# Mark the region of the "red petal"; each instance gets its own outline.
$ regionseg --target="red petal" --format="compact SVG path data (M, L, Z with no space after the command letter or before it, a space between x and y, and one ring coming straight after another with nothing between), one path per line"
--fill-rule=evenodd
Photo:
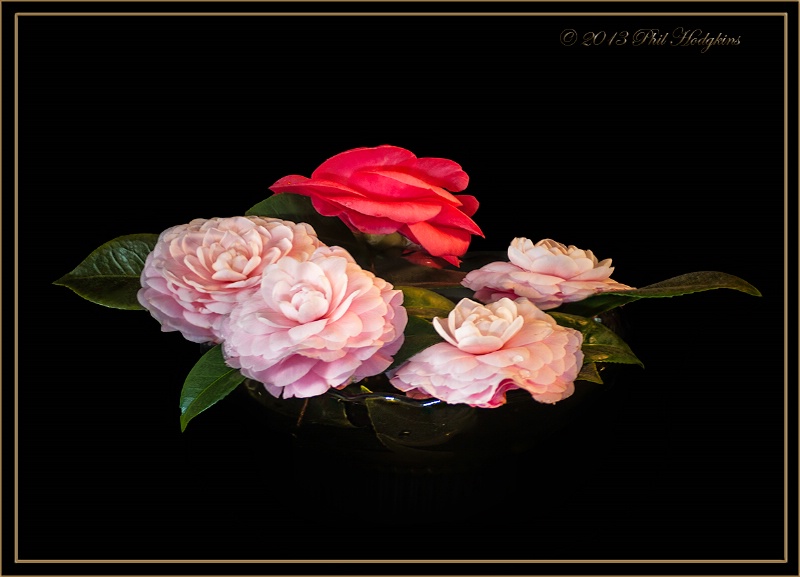
M345 195L359 198L366 196L361 192L351 188L343 184L326 180L306 179L299 181L296 177L286 177L280 180L269 188L275 193L287 192L312 196L318 195L328 198ZM292 179L293 183L280 184L287 179Z
M456 195L456 198L460 201L461 205L460 210L468 216L472 216L477 210L479 206L479 202L474 196L468 195Z
M452 263L451 257L463 255L467 251L471 237L470 233L464 230L444 227L437 227L425 222L421 222L408 225L399 231L403 234L405 230L409 233L408 238L420 245L433 256L439 256Z
M468 233L484 236L481 230L475 222L468 216L457 208L445 205L436 217L432 218L430 221L433 226L443 226L461 229Z
M373 217L386 218L403 223L412 223L430 220L438 215L442 209L442 205L413 202L384 202L361 198L348 196L331 197L327 196L325 200L332 203L338 204L349 210Z
M432 184L456 192L463 190L467 187L469 180L468 175L463 171L461 166L453 161L441 158L426 157L413 160L408 160L402 163L403 171Z
M420 266L425 266L430 268L440 269L444 267L435 259L437 258L418 250L407 254L401 255L403 259Z
M324 216L338 217L345 211L340 205L327 202L326 200L316 196L312 196L311 199L313 208L321 215Z
M443 199L448 204L459 205L458 199L442 188L433 186L411 175L392 171L357 171L346 183L353 188L364 191L365 196L373 197L377 195L394 200L398 199L412 201L419 199L441 204Z
M391 198L387 201L367 198L370 193L363 193L341 184L333 182L314 179L305 179L294 184L281 184L282 182L300 180L296 177L287 177L280 180L269 189L275 193L291 193L300 194L323 200L330 205L335 205L342 208L338 211L356 212L375 218L388 219L401 223L409 223L432 219L438 215L444 205L439 202L420 202L413 199L409 202L398 202L396 198ZM378 177L381 183L385 185L387 189L398 185L390 178ZM330 213L332 209L328 205L326 213L322 213L318 207L317 210L326 216L339 216ZM428 189L413 189L417 192L431 194Z
M363 215L356 212L343 212L339 217L344 221L353 229L369 234L390 234L398 231L402 224L390 219Z
M273 184L269 189L276 193L275 187L281 188L285 186L301 184L310 180L306 177L298 175L290 175L280 179Z
M386 145L370 148L358 148L349 150L336 155L323 162L312 174L312 178L328 179L338 181L342 179L348 179L355 171L396 165L410 159L414 161L415 157L410 151L398 147Z
M324 216L337 217L341 219L351 230L355 230L369 234L390 234L397 231L401 224L390 219L378 218L349 211L340 205L331 203L317 196L311 196L313 206L318 213Z

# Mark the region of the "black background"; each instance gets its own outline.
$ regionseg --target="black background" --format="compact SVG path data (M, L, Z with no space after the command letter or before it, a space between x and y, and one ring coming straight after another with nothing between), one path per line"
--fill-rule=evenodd
M13 564L11 537L17 535L21 560L296 560L288 565L158 565L157 572L406 573L421 570L408 565L307 565L311 559L450 560L423 566L426 573L673 572L679 565L463 564L455 560L717 560L690 566L693 573L796 573L796 305L797 83L789 74L788 117L784 111L784 42L788 43L788 71L796 70L797 4L461 4L170 4L162 3L57 5L3 2L3 73L13 71L14 12L331 12L442 11L541 13L515 16L32 16L18 16L18 148L11 132L13 75L4 85L4 152L19 152L18 195L4 170L3 213L18 209L18 332L3 341L19 343L18 380L10 373L13 351L4 349L4 454L10 457L18 440L18 465L4 467L4 519L11 525L13 471L18 482L18 522L4 530L4 573L51 573L60 565ZM253 401L235 393L179 431L177 400L184 378L202 351L175 333L163 334L148 314L104 309L52 284L103 242L125 233L154 232L197 218L237 215L269 195L268 185L288 174L309 175L324 159L350 148L390 144L461 163L481 204L474 218L487 234L471 248L503 250L514 236L555 239L613 259L615 280L638 287L697 270L719 270L742 277L762 291L761 299L726 290L634 303L624 309L630 344L647 368L626 367L594 406L542 446L493 472L452 511L422 497L398 512L372 483L402 488L404 480L360 476L345 462L300 480L290 439L265 430ZM668 34L679 26L742 38L739 46L698 47L581 45L585 34L656 28ZM691 15L700 12L789 12L787 41L782 16ZM65 565L64 571L119 573L120 565ZM729 560L783 560L786 537L789 564L728 564ZM566 28L579 32L578 43L565 47L559 37ZM5 280L5 323L11 324L10 281ZM784 154L788 159L788 209L784 192ZM784 450L790 457L785 487Z

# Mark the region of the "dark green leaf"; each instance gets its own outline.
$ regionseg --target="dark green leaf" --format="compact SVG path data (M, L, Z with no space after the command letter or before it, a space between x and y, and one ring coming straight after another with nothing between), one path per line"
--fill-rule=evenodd
M273 195L250 208L245 214L249 216L263 216L283 219L297 223L306 223L312 226L320 239L329 246L339 246L347 250L354 258L360 262L364 255L365 247L363 243L359 242L350 230L339 218L323 216L315 210L309 197L290 193L282 193Z
M577 302L564 304L558 308L558 312L587 316L593 316L612 309L632 301L644 298L658 298L678 296L698 292L723 288L737 290L755 296L761 296L760 292L752 285L740 278L729 274L715 271L701 271L682 275L657 283L633 290L601 293Z
M220 344L216 345L201 357L192 369L186 379L180 397L181 421L181 431L185 430L188 422L200 413L218 402L236 388L246 378L236 369L226 366Z
M612 345L596 344L588 344L584 343L581 348L584 355L584 363L595 363L599 362L629 364L635 364L643 367L643 364L635 355L624 348Z
M461 282L466 275L465 271L446 269L440 269L418 265L410 262L400 257L393 257L389 254L376 254L374 260L374 271L376 275L395 285L413 286L431 289L441 287L461 287Z
M443 296L435 292L423 288L407 286L395 286L394 288L402 291L404 295L403 305L409 315L431 320L435 317L447 317L450 311L455 307L455 303Z
M299 423L319 423L331 426L346 428L351 428L354 426L350 421L346 412L346 404L333 396L325 395L301 399L308 404Z
M444 340L438 334L430 321L409 314L408 322L404 332L404 340L403 344L399 350L394 356L393 364L389 368L394 368L414 355L423 350Z
M460 287L434 287L432 290L445 297L457 304L459 302L463 299L466 298L474 301L474 297L475 291L462 286Z
M597 321L580 316L548 311L559 325L580 331L583 335L582 351L584 352L584 363L597 362L608 362L643 365L630 348L618 335Z
M461 257L461 264L458 270L465 271L472 271L494 262L508 262L508 250L503 251L470 251Z
M598 371L596 363L591 362L583 365L576 379L600 384L604 384Z
M132 310L143 310L137 299L137 294L141 286L140 278L147 256L153 249L158 239L158 234L133 234L116 238L102 245L96 249L72 271L58 279L52 284L68 287L81 297L97 304L113 308Z
M478 410L464 404L448 404L432 398L428 406L411 404L387 397L372 397L365 400L368 414L377 438L383 445L400 457L407 457L416 461L446 457L450 456L450 443L461 431L468 430L476 424Z
M295 428L310 423L339 427L349 428L353 427L346 414L346 405L336 396L327 394L308 398L291 397L287 398L277 398L267 391L263 384L251 379L244 379L244 386L253 397L261 404L286 419L287 424Z

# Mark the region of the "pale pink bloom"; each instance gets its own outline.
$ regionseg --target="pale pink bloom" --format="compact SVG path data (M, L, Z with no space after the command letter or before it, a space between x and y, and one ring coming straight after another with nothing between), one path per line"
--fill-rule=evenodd
M142 287L138 293L138 301L162 324L162 331L180 331L185 338L194 342L220 342L219 331L223 320L237 302L246 298L258 289L265 267L286 257L305 261L321 243L310 225L273 218L249 216L225 218L196 219L187 224L179 225L162 232L154 249L147 257L141 276Z
M542 310L552 309L564 303L579 301L597 293L618 290L630 290L634 287L618 283L610 278L612 272L611 259L599 261L591 251L578 249L574 246L567 246L549 239L541 240L535 244L527 238L514 238L508 249L509 262L494 262L468 273L462 281L463 285L475 291L475 299L484 302L491 302L504 297L513 298L520 296L530 299Z
M434 318L434 328L445 341L423 350L389 373L391 383L412 398L434 397L451 404L462 403L484 408L494 408L506 403L506 391L520 388L528 391L539 402L554 403L574 393L574 381L583 363L582 334L578 331L557 325L554 319L523 298L513 300L503 298L493 303L485 305L463 298L445 319Z
M384 280L361 268L344 249L337 247L320 247L307 262L283 259L265 271L260 288L252 297L235 307L223 327L223 349L228 365L238 369L245 376L263 383L268 392L277 398L311 397L385 371L403 342L408 313L402 305L403 293Z

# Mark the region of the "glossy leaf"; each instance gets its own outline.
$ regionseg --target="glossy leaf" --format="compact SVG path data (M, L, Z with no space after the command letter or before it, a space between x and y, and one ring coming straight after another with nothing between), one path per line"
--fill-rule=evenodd
M643 363L632 353L625 350L623 348L612 345L598 344L588 344L584 343L581 348L584 355L584 363L596 363L601 362L608 363L635 364L644 367Z
M253 397L262 405L285 418L295 429L309 423L320 424L345 428L353 428L346 414L346 404L333 394L326 394L308 398L291 397L287 398L277 398L267 391L263 384L251 379L244 379L244 386Z
M548 311L559 325L580 331L583 335L583 343L581 349L584 354L584 364L594 362L607 362L643 365L622 338L602 324L594 320L580 316Z
M72 271L52 283L69 288L81 297L97 304L113 308L129 310L144 310L137 300L137 294L141 286L140 278L147 256L153 249L158 239L158 234L132 234L118 237L98 247Z
M196 416L221 400L237 387L245 378L238 370L227 366L224 361L221 345L216 345L201 357L192 369L186 379L180 397L181 421L181 430L184 431L189 422Z
M450 404L431 398L429 407L408 404L389 397L370 397L365 400L369 418L379 441L392 451L403 453L429 448L439 451L460 431L472 428L477 418L476 411L466 404Z
M413 315L427 320L431 320L435 317L446 317L453 308L455 308L455 303L443 296L433 291L418 287L404 286L395 286L395 289L402 290L404 297L403 305L409 315Z
M664 281L633 290L600 293L577 302L562 304L557 311L584 316L593 316L620 306L629 302L645 298L661 298L678 296L698 292L723 288L737 290L755 296L761 296L760 292L754 286L740 278L730 274L714 271L700 271L686 274L671 278Z
M408 322L404 332L404 341L401 347L394 356L394 360L390 368L395 368L408 359L419 352L433 345L444 341L436 331L431 322L422 318L411 315L409 315Z
M390 253L374 255L374 271L376 275L395 285L413 286L431 289L442 287L461 287L461 282L467 273L460 270L442 269L423 266L412 263L400 257L393 257Z
M365 252L365 247L364 243L359 242L350 230L339 218L324 216L320 214L315 210L309 197L288 193L273 195L251 207L245 214L249 216L263 216L283 219L297 223L306 223L312 226L322 242L330 246L339 246L347 250L357 260L361 263Z
M596 363L591 362L589 363L585 363L580 370L578 376L577 374L576 380L579 380L591 382L599 384L604 384L598 370Z
M457 304L459 302L463 299L466 298L474 301L475 291L462 286L463 287L435 287L430 289L445 297Z
M502 251L470 251L461 257L461 264L458 270L465 271L472 271L494 262L508 262L508 250Z

